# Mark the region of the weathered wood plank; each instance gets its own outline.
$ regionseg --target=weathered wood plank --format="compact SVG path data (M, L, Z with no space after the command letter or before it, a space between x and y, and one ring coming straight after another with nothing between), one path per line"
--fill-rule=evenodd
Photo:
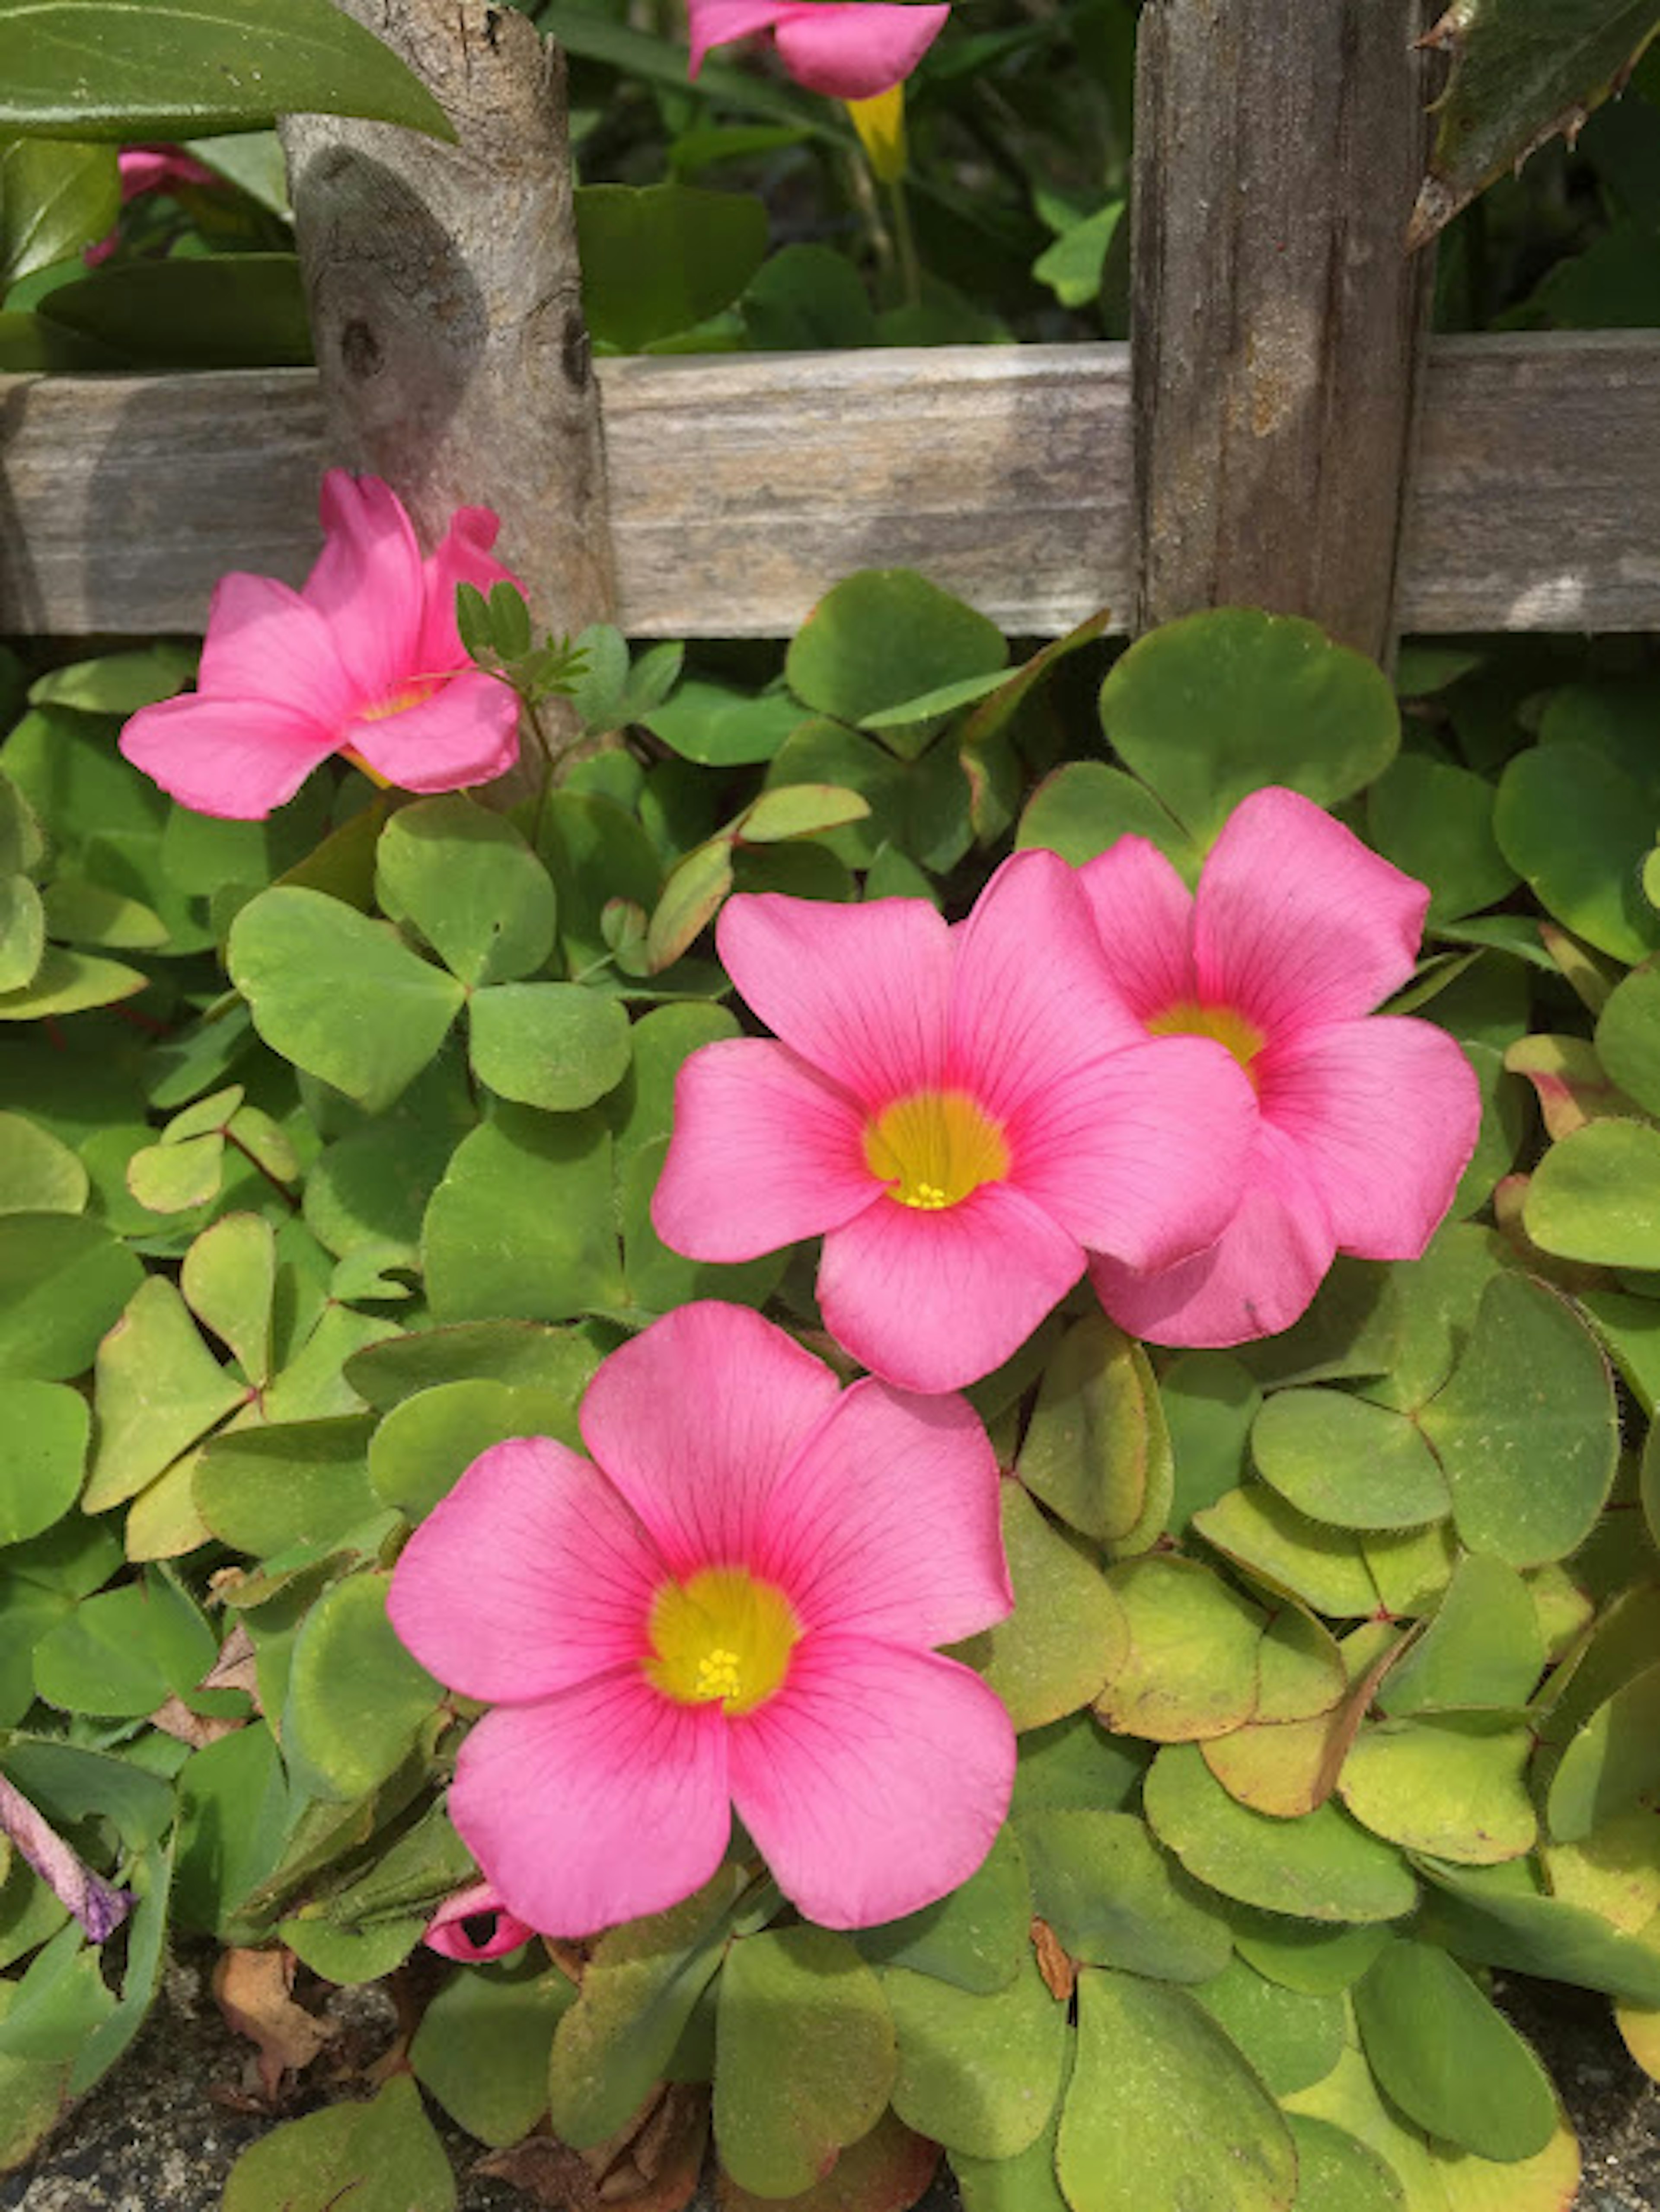
M1380 659L1392 648L1398 547L1414 428L1416 378L1429 306L1432 257L1405 252L1405 231L1428 155L1428 57L1413 47L1426 19L1419 0L1148 0L1138 27L1133 319L1140 561L1134 624L1139 629L1209 605L1246 602L1310 617Z
M1107 600L1126 625L1134 557L1128 349L1107 345L601 362L623 623L638 635L787 635L830 583L860 565L916 565L1018 635L1056 635ZM315 496L324 456L322 406L310 371L135 377L0 378L0 630L77 635L199 629L213 580L234 566L300 580L316 550ZM1432 343L1419 465L1405 532L1401 624L1420 633L1506 629L1660 629L1660 332L1453 337Z

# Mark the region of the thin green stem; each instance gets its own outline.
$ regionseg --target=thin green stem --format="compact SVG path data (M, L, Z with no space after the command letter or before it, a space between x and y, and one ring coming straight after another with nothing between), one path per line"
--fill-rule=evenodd
M904 303L914 308L920 308L922 303L921 269L903 177L896 179L889 188L893 213L893 229Z

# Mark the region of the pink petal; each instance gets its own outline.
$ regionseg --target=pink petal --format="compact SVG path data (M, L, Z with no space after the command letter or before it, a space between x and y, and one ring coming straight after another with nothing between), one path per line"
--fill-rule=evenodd
M1013 1181L1080 1243L1137 1268L1164 1267L1213 1242L1236 1211L1259 1119L1256 1094L1245 1073L1222 1045L1183 1036L1153 1040L1143 1041L1052 1085L1009 1126Z
M1110 982L1093 917L1073 870L1045 849L1016 854L998 868L966 921L952 933L955 965L951 999L949 1081L973 1096L993 1117L1005 1121L1027 1100L1050 1093L1118 1048L1146 1042L1142 1026L1122 1004Z
M331 469L325 476L319 501L326 543L303 588L303 597L325 617L335 635L337 650L362 702L378 702L422 672L417 656L424 607L423 566L412 526L392 487L375 477L355 477L342 469Z
M708 51L770 27L800 0L686 0L690 46L689 75L695 79Z
M416 667L427 675L447 672L470 665L455 622L456 586L469 582L487 596L495 583L504 580L518 585L520 580L490 554L501 528L498 516L487 507L467 507L456 511L443 540L423 564L423 611L421 634L416 649Z
M222 579L212 593L198 676L199 693L264 701L329 730L337 726L354 708L356 695L336 651L332 634L322 615L297 592L274 579L234 572Z
M1079 878L1093 911L1108 965L1116 985L1140 1020L1146 1022L1173 1005L1197 996L1190 947L1193 897L1172 863L1148 839L1127 835L1079 870Z
M1271 788L1252 793L1231 814L1206 861L1195 899L1193 945L1201 1000L1235 1007L1270 1036L1367 1013L1412 975L1429 898L1427 890L1377 856L1314 803L1292 792Z
M865 100L892 88L909 76L943 27L950 11L948 0L934 5L887 4L887 0L801 0L780 15L776 31L777 50L788 72L803 88L842 100Z
M1011 1356L1084 1271L1081 1245L1015 1186L988 1182L955 1206L936 1210L914 1209L886 1198L825 1237L817 1289L825 1324L849 1352L873 1372L903 1389L931 1393L958 1389L987 1374Z
M506 771L518 757L519 699L507 683L471 669L446 681L430 697L394 713L350 721L342 732L342 741L389 783L409 792L443 792L488 782Z
M653 1223L664 1243L693 1258L709 1261L747 1260L838 1225L883 1195L863 1156L861 1117L848 1098L786 1047L763 1039L734 1039L708 1044L690 1054L677 1075L672 1137L652 1203Z
M117 157L122 200L125 202L145 192L169 189L176 185L210 186L223 182L215 173L192 157L173 147L158 145L123 148Z
M506 1911L491 1885L481 1881L455 1894L440 1908L422 1938L427 1947L443 1956L466 1964L481 1963L507 1955L522 1946L536 1931ZM468 1923L489 1923L487 1933L482 1929L477 1940Z
M1138 1273L1111 1259L1095 1259L1091 1265L1091 1281L1110 1317L1130 1334L1164 1346L1221 1347L1277 1334L1294 1322L1309 1306L1335 1254L1335 1242L1321 1195L1292 1143L1264 1121L1247 1171L1239 1209L1217 1243L1207 1251L1162 1271Z
M895 898L848 907L766 893L729 898L716 926L719 956L738 989L759 1017L781 1040L873 1112L913 1090L939 1083L943 1065L952 949L947 924L926 900Z
M580 1413L582 1435L593 1456L634 1510L678 1579L708 1565L748 1565L781 1475L839 1395L835 1376L782 1330L749 1310L703 1300L672 1310L606 1358L588 1388Z
M233 819L261 819L292 798L307 775L335 750L334 732L266 698L237 699L193 694L143 708L127 720L119 742L121 753L180 804L203 814Z
M1263 1112L1296 1144L1324 1200L1339 1249L1371 1260L1413 1259L1420 1256L1449 1206L1479 1134L1481 1102L1475 1073L1453 1037L1428 1022L1402 1018L1381 1017L1337 1024L1263 1056Z
M666 1908L692 1893L713 1875L725 1851L730 1833L726 1721L720 1705L682 1705L660 1695L631 1668L576 1687L532 1706L498 1706L484 1716L462 1745L448 1802L451 1818L485 1876L514 1917L548 1935L573 1938Z
M398 1637L438 1680L462 1694L483 1700L519 1703L547 1696L620 1666L638 1665L648 1652L648 1623L653 1598L668 1572L628 1506L597 1468L556 1441L536 1437L506 1442L484 1451L415 1532L396 1564L387 1611Z
M910 1396L867 1377L848 1389L791 1462L775 1494L754 1560L756 1571L784 1589L808 1630L844 1632L918 1647L955 1642L1004 1618L1013 1604L1000 1533L999 1467L979 1419L963 1398Z
M978 1676L951 1660L854 1636L811 1637L796 1647L787 1683L773 1700L730 1726L731 1771L736 1808L784 1892L809 1919L836 1929L873 1925L920 1910L959 1885L982 1863L1007 1810L1015 1763L1015 1740L1006 1709Z

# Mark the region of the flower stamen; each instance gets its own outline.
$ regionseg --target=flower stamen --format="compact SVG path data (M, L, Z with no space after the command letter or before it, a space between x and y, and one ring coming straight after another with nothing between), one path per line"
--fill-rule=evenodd
M891 1103L864 1131L863 1149L866 1165L896 1201L920 1211L941 1211L958 1205L984 1184L1002 1181L1008 1174L1012 1158L1002 1130L969 1094L959 1091L920 1091Z
M648 1681L677 1703L694 1705L720 1702L729 1717L751 1712L776 1694L787 1676L791 1650L802 1632L794 1611L781 1590L739 1568L700 1570L683 1583L670 1582L660 1588L653 1604L648 1628L653 1654L641 1663Z

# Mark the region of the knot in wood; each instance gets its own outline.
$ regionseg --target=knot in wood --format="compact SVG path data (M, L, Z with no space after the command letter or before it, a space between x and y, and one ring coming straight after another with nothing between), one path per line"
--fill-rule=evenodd
M340 353L343 364L350 377L362 380L378 375L384 367L383 349L370 325L361 319L355 319L346 325L340 335Z
M572 306L566 310L562 328L560 353L562 369L567 381L574 390L580 392L585 389L590 380L592 356L591 342L579 308Z

